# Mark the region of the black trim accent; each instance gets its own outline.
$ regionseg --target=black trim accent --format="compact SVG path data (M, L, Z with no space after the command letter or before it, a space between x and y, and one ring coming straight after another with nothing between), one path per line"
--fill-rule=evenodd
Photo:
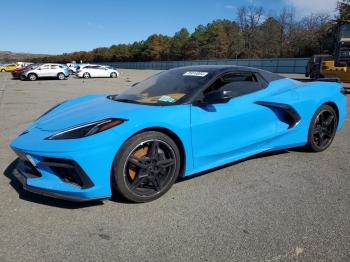
M294 127L301 119L300 115L297 112L293 107L287 104L273 102L257 101L256 100L255 104L271 108L277 108L283 110L286 114L288 118L289 125L289 129Z
M40 161L38 165L42 165L47 166L53 170L56 176L57 176L65 182L74 184L82 188L82 189L86 189L94 186L93 182L90 179L84 171L80 166L80 165L73 160L67 159L63 159L47 157L43 157L43 161Z
M302 82L332 82L341 83L341 82L340 78L336 77L333 77L329 78L325 78L309 79L302 79L292 78L295 80Z
M101 200L109 198L109 197L88 198L84 198L62 194L55 192L50 191L30 186L27 183L27 178L29 178L22 170L17 168L18 169L15 169L13 174L18 181L22 184L24 190L34 193L53 198L71 201L78 202L84 202L97 200Z
M347 93L350 93L350 89L348 88L342 87L340 90L340 91L343 95L347 95Z

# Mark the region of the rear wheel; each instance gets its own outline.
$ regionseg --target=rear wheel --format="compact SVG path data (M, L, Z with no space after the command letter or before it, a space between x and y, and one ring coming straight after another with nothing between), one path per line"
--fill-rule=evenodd
M86 78L87 79L91 77L89 73L88 74L87 72L83 74L83 78Z
M174 183L180 172L180 154L178 149L173 140L164 134L159 132L150 131L139 134L131 138L122 146L113 163L113 168L112 183L117 192L127 199L133 202L147 202L157 199L168 191Z
M325 150L329 147L333 140L337 131L338 121L337 115L334 109L330 106L324 104L318 109L314 115L309 128L308 139L308 143L307 145L310 150L314 152L320 152Z
M113 71L110 75L111 78L117 78L117 74L114 72Z
M4 68L3 70L2 68L1 72L5 72Z
M30 81L34 81L37 80L37 76L34 74L30 74L29 73L28 78Z
M57 76L58 79L60 80L64 80L65 79L65 75L63 73L59 73Z
M314 71L313 70L310 74L310 78L313 79L317 79L318 77L318 73Z

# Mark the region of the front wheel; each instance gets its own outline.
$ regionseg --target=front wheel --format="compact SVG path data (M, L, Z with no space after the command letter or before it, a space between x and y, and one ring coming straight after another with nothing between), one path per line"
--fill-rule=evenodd
M87 79L91 77L89 73L87 73L87 72L83 74L83 78Z
M58 79L60 80L64 80L66 78L64 74L63 73L59 73L57 76Z
M139 203L152 201L160 197L168 191L174 183L178 176L180 171L180 153L178 148L174 141L163 133L151 131L139 134L128 140L120 149L114 161L113 166L112 183L117 192L130 201Z
M117 73L113 72L110 74L111 79L112 78L117 78Z
M338 123L338 119L337 115L335 111L331 106L324 104L316 111L314 115L310 124L308 136L308 142L307 146L311 151L316 152L320 152L325 150L329 147L333 140L335 136L337 129Z
M5 72L4 68L3 70L2 68L1 72Z
M37 80L37 76L34 74L30 74L29 73L28 78L30 81L34 81Z

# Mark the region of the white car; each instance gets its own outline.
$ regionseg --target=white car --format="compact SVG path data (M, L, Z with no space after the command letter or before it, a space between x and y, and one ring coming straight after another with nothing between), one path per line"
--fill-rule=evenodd
M22 72L21 76L19 77L23 80L27 80L26 79L33 81L37 80L39 78L55 78L61 80L63 80L69 77L69 73L68 68L66 65L58 64L42 64L30 70L29 70Z
M120 75L119 72L111 67L107 66L94 65L90 65L82 68L77 71L77 76L81 78L101 77L105 77L116 78Z

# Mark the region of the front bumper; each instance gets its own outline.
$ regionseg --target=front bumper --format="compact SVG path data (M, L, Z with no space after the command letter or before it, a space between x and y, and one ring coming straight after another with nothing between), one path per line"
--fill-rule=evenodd
M95 198L84 198L77 195L69 195L59 192L52 191L39 188L32 186L27 183L27 181L31 179L38 178L37 176L30 172L28 172L28 168L26 168L24 162L20 160L13 174L18 181L22 184L24 190L37 194L58 199L66 200L70 201L79 202L83 202L95 200L98 200L105 199L100 197L93 199Z
M59 140L55 141L42 139L53 133L33 128L31 128L19 136L12 142L10 146L19 157L20 161L14 173L15 177L20 181L24 189L32 192L51 197L74 201L86 201L109 198L111 195L111 172L114 158L120 145L116 140L115 133L107 131L88 138L72 140Z
M12 74L12 78L15 79L19 79L21 74L16 72L17 71L12 71L11 74Z

